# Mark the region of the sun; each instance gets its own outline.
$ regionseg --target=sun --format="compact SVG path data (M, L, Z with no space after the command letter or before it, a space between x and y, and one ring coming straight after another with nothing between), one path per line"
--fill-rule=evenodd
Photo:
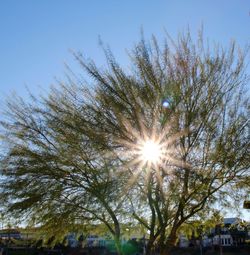
M149 173L160 179L163 176L169 176L174 168L183 167L184 163L182 159L179 158L178 143L179 138L186 132L184 131L173 132L172 126L175 125L175 118L169 118L168 123L161 123L161 112L156 112L149 118L139 113L137 115L137 123L133 120L122 117L121 119L124 130L123 137L116 140L117 144L119 145L116 154L119 158L121 163L120 167L121 171L128 171L131 175L131 183L135 182L138 178L143 177L147 178Z
M144 163L149 164L157 165L160 161L162 156L162 150L160 144L153 140L147 140L143 142L139 149L140 158Z

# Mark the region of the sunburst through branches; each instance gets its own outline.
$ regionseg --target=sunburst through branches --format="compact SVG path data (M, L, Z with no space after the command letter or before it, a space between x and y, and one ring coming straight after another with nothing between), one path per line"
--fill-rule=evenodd
M141 155L140 156L141 160L145 162L146 164L150 163L149 164L157 165L160 160L162 155L161 150L162 149L160 145L155 141L151 140L147 140L142 143L140 150Z
M132 173L128 186L133 185L139 177L140 175L144 175L144 178L148 178L149 174L155 176L161 184L162 183L164 176L170 175L173 169L184 167L184 162L178 156L178 141L185 131L173 132L174 119L169 119L168 124L164 125L160 121L160 114L155 114L153 119L150 122L146 120L145 116L139 116L138 120L139 126L132 125L133 122L123 119L123 124L126 129L126 139L119 140L119 144L126 150L122 150L123 158L126 157L126 163L123 167L124 170L128 170Z

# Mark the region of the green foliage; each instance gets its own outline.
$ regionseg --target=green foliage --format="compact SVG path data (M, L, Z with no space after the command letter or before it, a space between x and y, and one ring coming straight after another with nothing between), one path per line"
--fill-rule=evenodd
M123 254L128 255L130 255L135 254L140 252L140 250L139 243L137 241L133 240L130 240L122 246Z
M63 238L67 232L82 233L88 226L100 226L101 232L111 231L120 252L119 240L124 226L129 222L134 226L141 225L144 232L149 231L149 246L157 242L160 246L176 244L178 230L187 223L209 218L211 206L221 198L226 202L232 188L247 186L244 180L249 179L249 99L245 90L248 79L245 70L245 59L247 55L233 43L226 49L217 46L212 50L203 41L201 35L196 43L187 32L175 41L168 38L164 46L159 47L154 37L148 45L143 38L130 53L131 61L130 72L120 67L109 50L105 50L108 68L104 70L96 66L94 62L84 60L81 54L74 54L82 69L94 80L90 84L86 84L72 74L65 83L61 82L57 88L52 88L48 95L40 98L32 97L30 103L18 98L8 100L5 118L2 122L2 136L6 146L6 151L1 160L1 181L2 199L11 215L29 219L30 223L38 226L50 236ZM146 139L157 140L163 151L161 158L155 165L140 159L140 144ZM164 99L168 102L168 108L161 106Z

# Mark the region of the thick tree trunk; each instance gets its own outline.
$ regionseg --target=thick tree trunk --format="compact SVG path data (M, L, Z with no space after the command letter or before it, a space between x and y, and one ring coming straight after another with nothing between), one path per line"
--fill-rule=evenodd
M151 240L149 240L146 247L146 255L151 255L152 253L153 245L153 241Z
M172 231L170 235L169 235L167 240L165 244L163 245L165 246L160 247L160 255L171 255L171 251L176 245L178 237L177 236L176 231Z
M160 254L164 254L165 244L165 231L163 231L160 236L159 242L158 245L159 250Z

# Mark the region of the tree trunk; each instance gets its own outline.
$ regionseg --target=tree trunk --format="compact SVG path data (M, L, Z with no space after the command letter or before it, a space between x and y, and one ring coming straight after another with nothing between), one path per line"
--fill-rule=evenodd
M164 246L165 247L161 247L160 254L161 255L171 255L171 251L176 245L178 236L177 238L177 236L176 231L172 231L170 235L169 234L168 239Z
M159 243L158 245L160 254L164 254L165 246L165 234L166 236L165 230L163 230L160 236Z
M116 248L118 255L122 255L123 254L122 249L120 238L119 236L115 236L114 239Z
M153 240L149 240L146 247L146 255L151 255L152 254L153 242L154 244Z

